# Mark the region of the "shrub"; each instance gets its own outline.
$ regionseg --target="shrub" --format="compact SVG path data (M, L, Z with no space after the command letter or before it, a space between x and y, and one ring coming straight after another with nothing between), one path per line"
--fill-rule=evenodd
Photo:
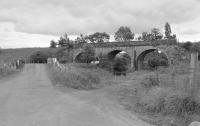
M29 59L32 64L33 63L47 63L47 59L50 57L52 57L52 53L47 51L37 51L33 53L29 56Z
M87 43L83 45L83 49L82 53L81 60L82 61L85 63L89 63L93 60L95 59L95 51L94 47L90 44Z
M113 62L109 60L106 58L101 58L99 63L98 66L99 67L108 71L112 72L113 70Z
M123 56L119 57L117 57L114 59L114 63L113 68L114 66L113 71L116 72L123 72L121 73L126 72L127 72L129 63L129 59L127 57Z
M65 63L72 62L73 57L71 53L69 52L67 48L60 48L55 54L55 56L58 60L60 63Z

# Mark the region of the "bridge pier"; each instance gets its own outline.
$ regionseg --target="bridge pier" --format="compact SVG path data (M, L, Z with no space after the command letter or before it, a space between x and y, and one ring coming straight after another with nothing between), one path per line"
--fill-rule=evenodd
M134 60L131 56L131 70L134 69L135 69Z
M137 70L137 59L136 50L134 50L132 55L131 58L131 70L134 70L132 69Z

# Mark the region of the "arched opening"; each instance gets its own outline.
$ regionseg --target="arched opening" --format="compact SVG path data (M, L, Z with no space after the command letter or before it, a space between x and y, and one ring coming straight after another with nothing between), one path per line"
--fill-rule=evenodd
M157 68L159 66L168 66L169 64L169 62L166 54L163 52L157 49L150 49L148 50L147 50L143 52L138 56L137 61L137 67L136 65L137 70L145 70L143 69L151 70Z
M39 51L38 51L34 53L29 57L29 59L30 61L28 62L33 63L47 63L47 60L50 56L51 58L51 56L43 52Z
M114 50L110 52L109 52L107 56L107 58L111 66L111 70L112 70L114 74L119 75L126 75L127 71L130 69L131 65L131 58L125 51L119 50Z
M77 63L83 63L84 61L83 62L82 57L83 53L79 53L75 58L74 61Z
M109 60L113 60L118 53L122 52L122 50L114 50L110 52L107 54L108 61Z

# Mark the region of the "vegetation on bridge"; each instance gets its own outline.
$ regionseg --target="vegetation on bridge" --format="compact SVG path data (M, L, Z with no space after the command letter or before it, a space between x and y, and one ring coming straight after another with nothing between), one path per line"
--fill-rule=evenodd
M171 28L169 23L166 23L164 28L165 30L165 35L162 34L158 28L152 28L150 33L146 32L144 32L139 36L136 39L135 34L135 33L131 31L131 28L126 26L121 26L115 33L114 37L116 42L122 42L124 43L129 42L129 43L133 41L134 44L139 44L139 42L151 45L170 44L176 44L176 35L174 34L172 34ZM84 35L82 34L74 40L70 40L67 34L65 34L62 36L60 38L57 42L55 40L51 40L50 43L50 47L54 48L59 47L65 47L69 49L70 51L70 49L76 47L74 48L80 47L85 43L101 43L100 45L104 45L102 43L108 43L110 38L110 36L108 33L104 32L95 32L95 33L88 35ZM112 41L112 44L116 46L118 44L114 44ZM134 42L134 37L137 42ZM163 40L169 40L167 41L161 41ZM111 45L109 44L104 44L107 45ZM144 42L145 41L147 42Z

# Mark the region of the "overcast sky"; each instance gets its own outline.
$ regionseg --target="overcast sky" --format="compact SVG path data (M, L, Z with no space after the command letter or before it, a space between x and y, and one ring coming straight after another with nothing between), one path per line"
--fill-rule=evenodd
M156 27L163 30L166 22L170 23L173 31L178 37L180 41L188 41L186 40L195 41L200 40L200 0L129 0L0 0L0 46L4 48L32 47L49 46L49 41L53 39L56 40L66 32L70 35L79 35L80 33L87 34L95 32L106 32L112 35L121 26L129 26L134 33L140 34L144 31L150 31L151 28Z

